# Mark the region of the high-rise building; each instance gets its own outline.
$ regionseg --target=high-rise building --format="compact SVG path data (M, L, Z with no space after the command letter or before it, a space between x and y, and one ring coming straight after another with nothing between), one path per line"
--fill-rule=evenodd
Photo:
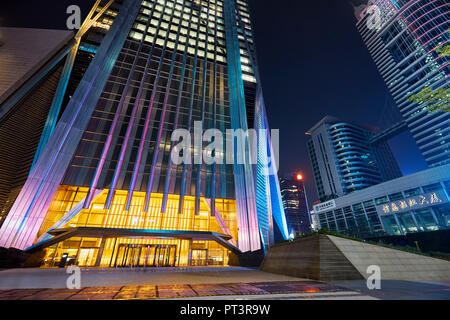
M449 4L447 0L376 0L356 3L355 12L358 20L357 28L408 127L427 163L431 167L450 163L450 112L429 112L426 104L417 104L409 99L412 95L421 92L423 88L430 88L436 90L441 88L449 89L450 56L441 54L441 49L448 44L450 37L449 31L450 21L448 12ZM376 6L368 10L368 6Z
M375 145L370 143L370 138L378 132L375 128L342 121L334 117L326 116L307 132L310 137L307 144L314 175L318 195L321 201L325 201L393 179L401 176L401 172L387 142L379 142Z
M309 211L305 189L303 181L303 175L299 173L280 179L280 184L281 192L286 218L288 231L291 238L311 232L311 223L309 217Z
M286 239L288 235L276 169L275 160L259 78L248 5L246 1L224 0L193 1L185 0L123 0L120 6L110 7L112 2L98 1L84 25L102 29L96 45L89 40L93 33L77 39L78 47L93 52L77 72L78 84L67 89L74 88L53 133L43 147L26 182L0 230L0 246L34 250L45 249L47 262L69 258L87 266L172 265L228 264L234 253L263 252L274 242L274 231ZM232 154L231 163L217 161L224 154L208 147L219 144L218 136L206 137L211 130L242 132L256 128L254 139L257 153L251 153L247 145L227 138L226 144L235 143L224 152ZM193 134L192 146L181 152L183 158L193 160L179 163L172 160L180 139L173 139L174 132ZM216 160L212 163L200 160L207 153ZM99 21L109 9L113 20Z
M72 31L23 28L0 28L0 44L2 48L0 55L0 138L3 138L0 153L1 178L0 183L0 226L4 221L35 163L53 131L57 122L79 84L104 36L109 29L123 1L98 0L95 4L82 27L75 35Z
M442 166L438 166L376 185L335 199L313 205L312 220L317 227L329 230L354 237L363 238L372 238L389 235L404 235L411 233L429 231L446 230L450 229L450 164Z
M0 32L0 227L13 204L28 176L41 136L45 131L47 120L51 115L51 106L58 83L62 77L62 73L67 53L73 45L73 33L69 31L22 28L9 28L1 27Z

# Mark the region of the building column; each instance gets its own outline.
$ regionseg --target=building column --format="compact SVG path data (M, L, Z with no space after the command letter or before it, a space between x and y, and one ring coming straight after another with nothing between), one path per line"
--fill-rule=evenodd
M95 264L96 267L99 267L101 262L101 260L103 253L106 242L106 238L102 238L99 250Z
M435 212L433 207L428 208L430 209L432 215L437 227L439 228L437 229L441 229L440 224Z
M332 211L334 219L336 225L336 229L339 233L340 232L340 228L337 221L336 215L334 211L334 210Z
M396 214L394 212L393 216L399 229L401 235L404 235L404 233L401 225Z
M188 255L188 266L191 266L192 264L192 246L193 240L191 239L189 239Z
M416 226L418 231L424 231L420 229L422 228L421 227L418 222L415 216L413 211L410 211L411 216Z
M145 260L144 269L146 269L148 263L148 259L151 245L148 245L147 248L146 252L146 256Z

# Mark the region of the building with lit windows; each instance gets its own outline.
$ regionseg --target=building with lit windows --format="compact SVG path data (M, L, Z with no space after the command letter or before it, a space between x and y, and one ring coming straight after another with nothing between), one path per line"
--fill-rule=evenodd
M323 201L334 198L381 183L401 176L400 170L387 142L371 143L370 139L378 132L376 128L342 121L336 117L326 116L306 133L311 137L307 142L307 146L313 170L318 196Z
M0 28L0 107L0 136L2 148L0 150L0 226L1 226L25 183L31 169L34 165L53 131L57 122L81 81L101 42L116 17L122 3L121 0L111 2L103 0L95 5L80 30L75 35L72 31L23 28Z
M388 235L403 235L416 232L450 229L450 165L444 165L392 180L325 202L320 203L313 206L314 221L319 221L320 227L358 238L371 238Z
M281 194L283 202L289 235L292 239L297 236L311 232L311 223L309 217L309 210L303 179L303 174L298 173L280 179L280 184Z
M147 0L102 1L98 0L78 34L69 69L74 71L59 98L59 105L67 104L51 134L41 142L42 148L25 183L0 230L0 247L13 247L30 251L45 250L45 265L53 265L70 260L82 266L156 266L227 265L240 254L264 252L274 243L274 231L286 240L288 235L271 141L256 61L248 3L243 0ZM202 130L217 129L221 131L256 128L256 157L248 161L253 156L244 145L236 143L231 150L235 155L232 163L185 162L180 165L170 160L175 145L171 135L178 128L192 134L200 122ZM208 142L200 139L191 150L194 157L200 155ZM246 161L237 161L240 150Z
M376 0L369 3L377 6L381 14L379 24L373 23L377 21L372 14L367 14L367 1L357 1L355 11L358 20L357 28L407 125L428 165L432 167L450 163L450 112L429 112L426 104L417 104L408 99L413 95L420 92L425 88L435 89L449 89L450 57L441 53L443 46L449 45L450 35L448 31L450 27L449 2L445 0Z

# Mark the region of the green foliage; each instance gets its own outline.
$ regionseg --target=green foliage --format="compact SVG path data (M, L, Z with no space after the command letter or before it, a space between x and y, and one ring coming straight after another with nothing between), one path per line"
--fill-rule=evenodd
M436 49L436 51L439 55L443 57L448 56L450 56L450 45L448 45L442 46L442 45ZM448 29L447 33L450 35L450 29Z
M434 90L428 87L425 87L418 93L411 96L409 100L414 102L418 104L426 104L429 112L450 112L450 88L442 88ZM450 45L437 47L436 51L441 57L450 56ZM450 28L448 32L450 35Z
M418 104L426 104L429 112L441 111L448 112L450 111L450 88L442 88L434 90L430 88L426 87L421 91L408 99Z
M447 46L443 46L436 49L436 53L437 51L440 55L440 56L444 57L446 56L450 56L450 45L445 45Z
M295 241L313 236L316 236L321 234L326 235L330 235L351 240L379 246L411 253L417 254L430 257L442 259L450 261L450 254L439 252L430 251L428 252L423 252L414 247L408 246L396 246L388 244L366 240L345 235L335 232L329 230L325 228L319 230L315 232L311 232L301 235L297 236L294 240L283 240L278 243L285 243Z

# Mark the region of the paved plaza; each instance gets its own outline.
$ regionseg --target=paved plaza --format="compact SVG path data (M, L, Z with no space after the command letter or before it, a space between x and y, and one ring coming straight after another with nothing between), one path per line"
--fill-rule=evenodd
M0 271L0 300L132 300L155 299L181 299L200 300L204 299L275 300L303 300L307 299L320 300L364 300L385 299L389 300L408 299L429 299L450 300L450 282L421 282L387 280L383 281L381 290L368 290L365 281L339 281L327 283L263 272L255 269L238 267L193 267L185 268L109 269L81 269L81 289L66 289L66 281L70 275L66 273L66 269L12 269Z
M194 284L209 284L255 282L288 281L303 280L305 279L264 272L250 268L236 267L191 267L189 268L148 268L144 269L130 268L106 269L95 268L81 269L81 287L133 286L145 285ZM30 268L31 269L23 268L19 269L12 269L0 271L0 289L30 289L53 288L66 288L67 279L70 275L65 268L38 269Z

